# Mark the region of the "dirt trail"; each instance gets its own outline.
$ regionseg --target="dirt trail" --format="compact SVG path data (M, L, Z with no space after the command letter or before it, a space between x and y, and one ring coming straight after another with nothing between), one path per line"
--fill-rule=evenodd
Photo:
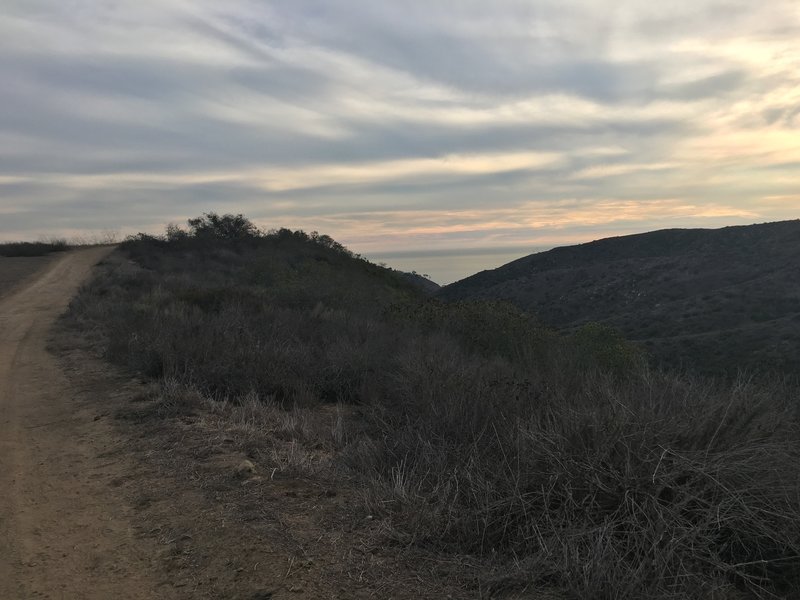
M112 458L116 442L111 426L97 416L91 407L76 401L77 395L58 362L46 349L49 330L94 265L109 252L109 248L94 248L66 253L0 302L0 600L48 599L59 600L116 600L172 597L166 587L159 588L151 570L153 551L149 540L137 538L130 524L130 510L112 482L127 470L120 457Z

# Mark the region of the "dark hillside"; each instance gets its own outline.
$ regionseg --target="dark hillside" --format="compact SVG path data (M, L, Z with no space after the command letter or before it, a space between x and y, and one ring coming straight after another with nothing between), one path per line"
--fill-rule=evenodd
M14 242L0 243L0 257L34 257L46 255L55 252L67 251L70 248L65 240L54 240L49 242Z
M375 351L370 320L383 314L391 305L420 299L425 295L402 275L360 259L328 237L283 229L266 235L246 235L239 238L178 234L175 240L143 236L123 244L121 248L132 261L128 269L137 274L128 280L136 301L132 312L114 322L118 330L109 338L109 355L123 358L136 369L152 375L186 375L207 393L225 396L255 391L293 402L310 394L332 401L350 399L358 393L362 352ZM357 331L347 340L335 330L343 321ZM323 374L313 372L323 362L330 370ZM289 348L293 343L302 346L303 352ZM125 313L122 299L115 310Z
M434 294L440 290L441 286L433 281L424 276L418 274L414 272L409 272L395 271L398 273L408 281L427 294Z
M650 233L605 239L528 256L491 271L482 272L444 288L440 293L444 299L504 299L538 315L543 322L561 328L573 328L594 320L621 329L627 337L644 345L659 362L671 366L690 366L706 372L733 372L741 368L798 372L800 363L800 220L718 229L661 230Z

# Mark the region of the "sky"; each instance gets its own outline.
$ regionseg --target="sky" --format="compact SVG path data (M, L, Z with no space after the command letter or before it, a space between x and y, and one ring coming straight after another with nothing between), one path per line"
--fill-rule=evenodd
M798 218L800 213L800 5L797 0L674 0L654 3L650 0L406 0L399 2L371 0L0 0L0 240L154 232L205 212L242 213L264 228L290 227L329 234L358 254L413 264L415 258L448 280L541 248L669 227L714 227ZM446 264L459 256L461 271Z

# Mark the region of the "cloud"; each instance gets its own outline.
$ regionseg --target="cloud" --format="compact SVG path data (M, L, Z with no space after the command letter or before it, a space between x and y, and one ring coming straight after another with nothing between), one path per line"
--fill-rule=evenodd
M245 212L267 226L295 226L327 232L356 250L400 252L411 240L416 248L518 247L670 226L719 225L797 217L800 152L796 131L800 117L800 14L793 0L777 0L761 6L744 0L679 0L669 3L560 0L522 0L377 3L371 0L230 0L144 0L135 4L30 0L7 3L0 17L0 240L94 229L153 230L208 210Z

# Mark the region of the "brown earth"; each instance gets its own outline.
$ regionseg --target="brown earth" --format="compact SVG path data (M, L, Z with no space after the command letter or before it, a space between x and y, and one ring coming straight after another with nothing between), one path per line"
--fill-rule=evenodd
M291 440L267 439L243 418L234 421L207 403L169 408L154 385L137 382L98 359L90 331L78 336L75 326L53 325L92 268L110 250L95 248L59 254L0 301L0 599L106 600L191 598L240 600L340 598L412 598L531 597L524 590L488 595L467 560L426 556L395 541L382 522L365 513L358 486L336 476L314 477L292 467L291 460L302 454ZM255 472L236 473L244 458L253 461Z
M116 443L108 425L94 421L90 408L74 403L75 392L55 358L45 348L50 327L96 262L109 252L107 248L95 248L62 254L0 302L0 504L0 597L4 600L35 598L59 599L158 598L172 597L156 590L156 583L148 573L152 554L150 543L135 539L128 520L129 509L106 483L127 469L123 462L99 458L102 452L112 449Z

